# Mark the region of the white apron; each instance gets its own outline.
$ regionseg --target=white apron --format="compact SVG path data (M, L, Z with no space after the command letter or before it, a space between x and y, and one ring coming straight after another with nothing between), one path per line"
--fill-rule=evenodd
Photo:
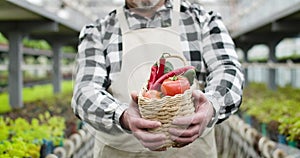
M146 82L149 77L151 68L154 62L158 60L162 54L166 52L178 55L184 58L181 47L179 31L179 20L180 0L174 0L174 5L172 15L172 26L165 28L150 28L135 30L130 30L122 7L117 10L117 16L121 27L123 47L122 62L121 72L111 76L112 83L109 89L112 93L114 97L123 102L130 103L130 94L132 90L139 91ZM156 158L197 158L195 157L212 158L217 157L214 134L213 130L203 138L200 138L191 144L183 148L176 148L161 152L156 152L150 151L142 146L138 140L131 134L123 133L117 135L111 135L97 130L94 152L94 158L138 158L143 157L147 158L151 157ZM183 65L181 61L176 59L171 61L175 68Z

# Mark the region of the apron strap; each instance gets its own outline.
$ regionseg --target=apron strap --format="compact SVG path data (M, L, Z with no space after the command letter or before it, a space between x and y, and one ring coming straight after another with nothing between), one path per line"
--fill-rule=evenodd
M178 31L179 29L179 25L180 9L181 4L180 6L180 4L181 0L173 0L173 4L172 19L172 23L171 27L174 31Z
M123 9L124 9L123 7L119 7L118 9L117 7L117 17L119 21L120 25L120 30L121 28L122 35L130 30L129 29L128 23L126 19L125 14Z
M176 31L178 30L179 26L179 18L180 8L180 4L181 0L173 0L173 8L171 13L172 19L172 24L171 28ZM119 7L118 9L117 7L117 17L119 21L122 34L123 34L129 31L129 26L125 16L124 9L123 7Z
M173 0L173 11L180 12L180 8L181 4L180 6L181 0Z

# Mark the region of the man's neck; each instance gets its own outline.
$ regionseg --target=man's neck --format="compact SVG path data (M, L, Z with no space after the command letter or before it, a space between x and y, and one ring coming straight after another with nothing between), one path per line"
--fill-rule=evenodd
M130 6L126 6L132 11L135 12L135 13L144 17L150 18L153 17L153 16L158 9L159 8L164 5L165 1L160 1L157 5L150 9L144 9L134 8Z

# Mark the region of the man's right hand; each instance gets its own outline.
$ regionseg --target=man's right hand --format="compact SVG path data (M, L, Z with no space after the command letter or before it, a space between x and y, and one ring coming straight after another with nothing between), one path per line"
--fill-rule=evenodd
M157 121L152 121L141 118L141 116L139 112L137 101L138 99L136 91L131 93L132 100L127 110L125 110L120 119L120 122L123 128L132 131L133 135L140 141L143 146L149 149L154 151L159 149L160 151L159 147L163 145L165 143L166 137L164 134L156 134L148 132L147 129L149 129L156 128L161 126L161 123Z

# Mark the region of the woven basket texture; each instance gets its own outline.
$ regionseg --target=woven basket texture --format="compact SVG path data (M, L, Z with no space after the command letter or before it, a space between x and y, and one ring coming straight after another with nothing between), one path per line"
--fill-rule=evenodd
M166 143L162 146L162 148L166 148L178 146L178 144L170 139L170 135L168 131L170 127L181 128L186 128L188 127L178 126L172 125L172 122L175 117L180 117L189 115L194 113L195 110L194 107L192 96L192 91L191 89L187 90L182 94L178 94L174 96L164 96L163 98L159 99L152 99L146 98L141 95L146 89L143 89L138 98L139 109L142 117L149 120L153 120L158 121L162 123L162 126L158 128L153 129L149 129L150 132L157 133L162 133L166 135L167 137Z

